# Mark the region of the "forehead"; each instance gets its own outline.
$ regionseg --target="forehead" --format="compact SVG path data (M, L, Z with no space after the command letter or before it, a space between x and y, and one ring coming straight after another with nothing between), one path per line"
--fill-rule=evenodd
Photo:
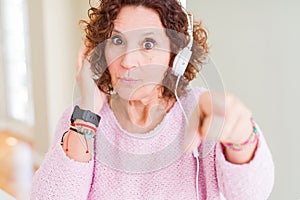
M153 28L156 29L162 29L164 28L161 22L159 15L154 10L140 6L126 6L121 9L121 10L114 22L114 28L119 31L121 32L125 32L129 31Z

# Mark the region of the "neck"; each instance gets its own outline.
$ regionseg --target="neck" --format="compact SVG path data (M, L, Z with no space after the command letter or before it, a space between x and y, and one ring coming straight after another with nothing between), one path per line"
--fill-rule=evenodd
M110 99L110 104L113 111L116 117L123 128L131 132L147 132L155 127L163 118L170 107L168 101L167 101L160 97L160 92L154 92L153 95L137 100L127 100L123 99L118 95L112 95Z

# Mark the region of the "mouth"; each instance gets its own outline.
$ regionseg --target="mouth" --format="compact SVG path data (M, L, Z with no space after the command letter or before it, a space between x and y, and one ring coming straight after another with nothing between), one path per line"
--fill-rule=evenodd
M122 77L124 78L119 78L119 80L122 84L126 84L130 85L135 84L141 81L142 80L137 79L129 78Z

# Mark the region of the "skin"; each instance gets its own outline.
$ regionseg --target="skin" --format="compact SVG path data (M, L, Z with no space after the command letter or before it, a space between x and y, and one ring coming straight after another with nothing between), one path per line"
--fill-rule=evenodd
M161 120L166 112L169 110L170 106L167 102L160 99L162 88L160 84L168 67L170 58L169 39L165 33L158 14L149 9L142 7L135 7L129 6L122 9L114 22L114 28L111 39L107 41L105 54L114 90L118 93L119 98L111 97L112 109L121 125L129 131L141 133L146 132L154 128Z
M143 133L152 129L162 120L164 116L172 107L175 101L167 101L160 98L162 90L160 83L168 66L170 55L169 48L170 42L168 38L165 34L159 16L155 11L142 7L127 6L122 8L114 23L115 27L111 37L106 44L105 55L112 80L112 85L119 95L111 95L110 102L111 108L124 129L132 132ZM198 110L196 110L192 120L194 123L198 133L195 139L189 147L188 151L191 151L201 143L201 138L208 134L212 118L224 120L223 129L217 140L222 143L230 142L233 143L242 143L248 139L252 131L252 125L250 121L251 113L249 109L237 98L230 94L225 94L221 95L217 92L212 91L203 93L200 98L198 104ZM97 113L101 108L106 98L104 94L99 91L91 78L92 75L89 63L85 61L84 54L85 50L84 46L78 56L78 63L76 76L82 98L80 108L92 110ZM224 150L225 157L230 162L237 164L241 164L249 162L252 158L256 149L257 143L253 143L247 148L238 152L227 149ZM71 136L79 134L71 134L69 142L69 147L68 156L78 161L87 162L92 158L82 153L84 150L75 147L82 146L77 136Z

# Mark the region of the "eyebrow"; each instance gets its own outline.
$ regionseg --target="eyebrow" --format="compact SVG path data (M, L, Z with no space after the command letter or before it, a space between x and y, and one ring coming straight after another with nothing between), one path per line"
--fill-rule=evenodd
M156 35L155 32L151 31L147 32L146 32L142 34L142 36L155 35ZM122 32L116 29L115 30L114 28L112 32L117 32L115 33L124 34ZM134 29L133 31L135 31Z

